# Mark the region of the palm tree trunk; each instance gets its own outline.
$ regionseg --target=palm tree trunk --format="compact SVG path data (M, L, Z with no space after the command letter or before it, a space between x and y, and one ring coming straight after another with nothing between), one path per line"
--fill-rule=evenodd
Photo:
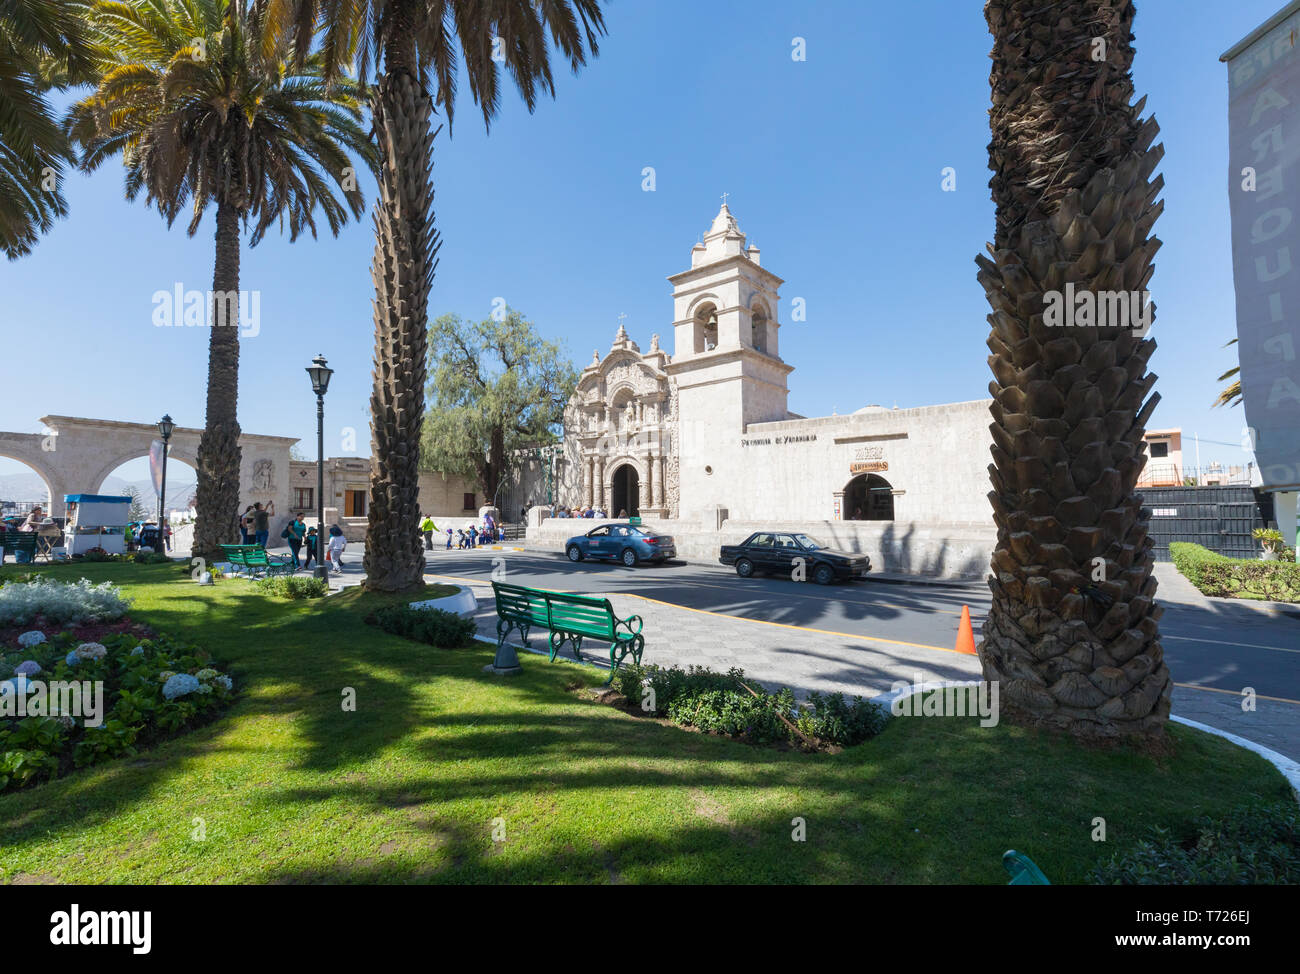
M371 407L372 463L368 525L364 563L366 587L380 591L403 591L421 586L425 562L418 527L419 457L427 366L427 303L439 242L433 223L431 170L433 141L437 133L430 130L434 102L420 84L410 26L403 23L401 5L393 7L385 48L385 74L378 84L372 103L373 126L383 159L375 211L376 244L373 261L375 344Z
M210 335L206 419L197 454L197 516L192 554L212 562L223 560L219 545L237 542L237 516L240 493L241 450L239 445L240 427L237 418L239 347L238 308L240 246L239 213L233 205L223 201L217 206L216 257L213 279L214 294Z
M1048 292L1145 291L1160 242L1149 234L1160 211L1161 178L1150 179L1163 153L1154 119L1141 120L1142 102L1132 105L1132 0L988 0L984 13L994 36L990 160L997 226L989 257L978 256L979 278L990 303L993 436L990 497L998 533L989 582L993 597L979 649L985 679L999 681L1004 715L1014 721L1063 729L1084 738L1159 735L1169 712L1172 681L1162 657L1148 519L1135 485L1145 462L1143 432L1159 395L1148 396L1156 377L1145 370L1156 343L1126 327L1051 327L1043 321Z

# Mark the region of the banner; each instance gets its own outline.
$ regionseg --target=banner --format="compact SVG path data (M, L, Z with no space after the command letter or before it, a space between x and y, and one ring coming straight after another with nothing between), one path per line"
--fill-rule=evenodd
M149 463L152 482L155 496L161 495L162 490L163 464L163 457L164 445L162 440L154 439L151 444L149 455Z
M1253 449L1265 489L1295 489L1300 482L1300 299L1300 50L1300 2L1293 3L1223 56L1229 74L1229 185L1240 378L1247 425L1242 447Z

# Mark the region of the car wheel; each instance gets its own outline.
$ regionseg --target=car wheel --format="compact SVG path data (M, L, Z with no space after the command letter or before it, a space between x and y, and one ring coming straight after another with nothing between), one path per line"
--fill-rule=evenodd
M583 555L580 549L577 545L570 545L567 550L568 559L572 562L578 562L583 559Z
M626 567L635 567L638 561L637 553L632 548L627 548L622 551L621 560Z
M816 566L813 575L813 580L820 585L830 585L834 580L835 575L833 568L827 564L823 563Z
M754 566L752 562L747 559L741 558L735 564L736 574L742 578L751 578L754 574Z

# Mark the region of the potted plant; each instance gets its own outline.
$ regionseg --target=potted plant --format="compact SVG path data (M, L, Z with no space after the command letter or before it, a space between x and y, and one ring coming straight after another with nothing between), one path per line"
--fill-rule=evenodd
M1271 561L1277 561L1286 548L1285 542L1280 531L1273 528L1257 528L1252 533L1252 537L1261 543L1263 548L1260 560Z

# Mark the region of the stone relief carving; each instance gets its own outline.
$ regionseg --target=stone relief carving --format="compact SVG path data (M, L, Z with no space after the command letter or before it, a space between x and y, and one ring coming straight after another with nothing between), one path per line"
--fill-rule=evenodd
M252 490L269 492L274 490L274 462L269 459L261 459L254 462L251 480Z

